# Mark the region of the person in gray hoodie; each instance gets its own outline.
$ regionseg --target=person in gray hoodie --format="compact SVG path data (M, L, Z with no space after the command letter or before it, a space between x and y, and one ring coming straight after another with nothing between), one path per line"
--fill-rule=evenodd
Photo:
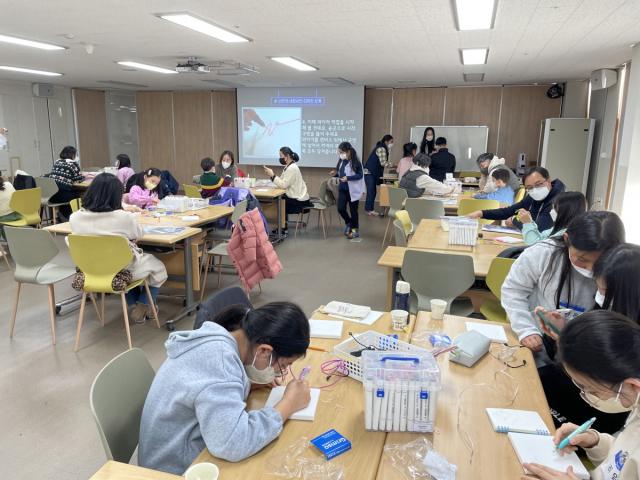
M606 211L591 211L576 217L571 223L563 235L542 241L524 250L513 265L501 288L501 303L511 322L512 327L522 344L536 353L536 363L539 367L550 362L543 350L542 334L537 318L532 312L539 306L548 311L567 309L565 319L569 321L581 314L594 308L597 285L593 277L593 264L606 251L625 241L625 231L621 220L615 213Z
M214 319L197 330L172 333L166 343L168 358L157 372L146 400L141 421L138 457L140 466L179 475L185 471L205 447L216 457L232 462L238 462L256 453L276 438L282 430L284 422L296 411L308 406L311 397L308 382L293 380L288 384L282 400L274 406L246 412L246 399L251 389L258 385L277 384L276 378L285 376L289 365L305 354L310 341L310 329L307 317L296 304L285 302L268 304L252 311L244 305L234 305L221 310Z

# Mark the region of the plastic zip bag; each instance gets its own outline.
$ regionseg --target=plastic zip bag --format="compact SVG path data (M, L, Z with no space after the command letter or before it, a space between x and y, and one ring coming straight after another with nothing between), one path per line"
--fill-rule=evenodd
M288 479L300 478L304 480L342 480L344 477L344 466L326 461L323 457L311 458L300 456L307 451L309 446L309 442L305 436L297 442L285 450L277 452L266 460L265 470L268 474L282 477Z
M392 444L384 446L384 452L390 456L395 469L402 473L407 480L455 480L457 467L449 463L446 458L436 451L426 437L422 436L409 443L403 445L399 444Z

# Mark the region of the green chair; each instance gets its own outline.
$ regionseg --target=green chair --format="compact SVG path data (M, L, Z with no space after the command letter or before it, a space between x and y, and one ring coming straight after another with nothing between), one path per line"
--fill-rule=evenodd
M139 442L139 433L142 414L145 402L155 376L155 372L141 349L134 348L124 352L113 359L101 370L94 380L90 393L90 402L91 410L99 432L107 459L128 464Z
M388 216L389 218L383 239L382 246L384 246L386 239L387 233L392 220L395 220L397 211L403 210L404 206L403 205L404 202L408 197L406 190L396 187L388 187L389 203L389 207ZM393 230L391 232L393 235Z
M183 184L184 192L185 190L185 195L190 198L198 198L198 199L202 198L201 194L197 187L190 185Z
M80 198L76 198L78 199L71 200L70 203L71 208L73 213L74 213L81 209L82 207L82 202Z
M400 219L396 219L393 223L395 233L396 247L407 247L407 239L404 227Z
M461 199L459 204L458 213L459 216L463 216L480 210L487 210L496 209L500 208L500 203L496 200L474 199ZM478 220L480 224L492 224L495 220L479 219Z
M123 291L115 291L112 287L112 282L117 273L128 265L133 260L133 254L126 239L120 236L99 236L77 235L72 234L67 237L72 258L80 270L84 273L85 279L78 323L75 350L77 352L87 292L94 302L93 293L102 293L102 314L98 313L98 317L104 327L104 293L120 294L123 308L124 318L129 348L132 349L125 293L139 285L144 284L148 297L152 299L146 278L136 279ZM158 329L160 325L155 306L151 301L151 305Z
M412 224L409 213L405 210L401 210L396 212L396 220L400 220L404 233L406 238L412 231Z
M459 178L472 177L477 178L481 178L481 172L477 171L461 171L459 175Z
M309 220L312 209L318 211L318 229L322 219L323 235L326 240L326 232L325 228L326 224L325 210L327 209L327 205L325 203L313 203L313 207L308 207L308 213L307 220L305 223L305 231L306 233ZM320 184L318 195L319 199L323 202L326 196L327 186L327 179ZM297 234L298 226L303 217L303 213L300 213L296 221L296 227L294 235L294 240Z
M10 332L10 339L13 335L21 286L24 283L39 285L47 285L48 291L48 300L53 343L55 346L55 301L54 284L71 276L75 273L76 268L49 263L60 252L49 231L39 229L7 227L5 231L10 249L16 265L14 279L17 283L16 294ZM33 303L33 298L28 299Z
M12 195L8 206L14 211L22 215L22 219L14 221L1 222L3 225L10 226L20 227L32 225L36 225L40 228L41 218L39 214L41 202L41 188L35 188L15 191Z
M499 300L484 299L479 311L489 320L499 322L510 323L506 312L501 305L501 288L515 260L511 259L495 257L492 261L486 279L487 285L491 291Z
M514 197L514 203L517 203L523 200L526 194L526 191L524 187L522 185Z
M422 219L431 219L438 220L440 216L445 216L444 203L438 200L425 200L417 198L414 199L408 198L405 204L405 209L410 215L412 226L412 231L415 232Z
M415 314L419 311L431 311L430 303L432 299L439 299L447 302L447 307L445 313L460 316L467 316L474 312L474 306L469 298L459 296L470 288L475 281L475 276L472 256L467 255L449 254L415 250L406 250L401 270L401 274L405 281L409 282L411 287L411 313Z

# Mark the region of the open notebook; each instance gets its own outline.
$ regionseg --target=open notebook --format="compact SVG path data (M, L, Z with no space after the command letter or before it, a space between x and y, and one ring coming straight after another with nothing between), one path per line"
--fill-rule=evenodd
M296 411L288 419L295 420L299 420L314 421L316 411L318 404L321 390L316 388L310 388L311 399L310 403L306 408ZM273 407L282 399L286 388L285 386L280 386L273 388L265 405L265 407Z
M519 433L548 436L550 433L545 423L537 412L529 411L507 409L487 408L486 411L494 431L501 433L515 432Z
M557 451L552 436L534 435L515 433L509 433L508 436L521 464L528 463L536 463L557 470L561 472L565 472L569 466L573 467L574 475L583 480L589 480L590 476L588 472L574 451L563 456ZM523 467L526 475L532 473Z

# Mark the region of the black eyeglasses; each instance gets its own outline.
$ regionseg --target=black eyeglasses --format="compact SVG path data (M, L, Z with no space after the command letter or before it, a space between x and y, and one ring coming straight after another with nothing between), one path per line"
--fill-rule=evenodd
M545 181L540 181L536 183L532 186L526 186L524 187L527 192L529 192L534 189L542 187L546 184L548 180L543 180Z
M490 354L496 359L502 362L505 366L513 369L522 367L526 365L526 360L522 360L522 363L519 365L511 365L509 362L517 350L525 347L521 345L512 346L507 343L503 343L501 347L494 347L489 350ZM501 349L497 354L493 351L499 348Z

